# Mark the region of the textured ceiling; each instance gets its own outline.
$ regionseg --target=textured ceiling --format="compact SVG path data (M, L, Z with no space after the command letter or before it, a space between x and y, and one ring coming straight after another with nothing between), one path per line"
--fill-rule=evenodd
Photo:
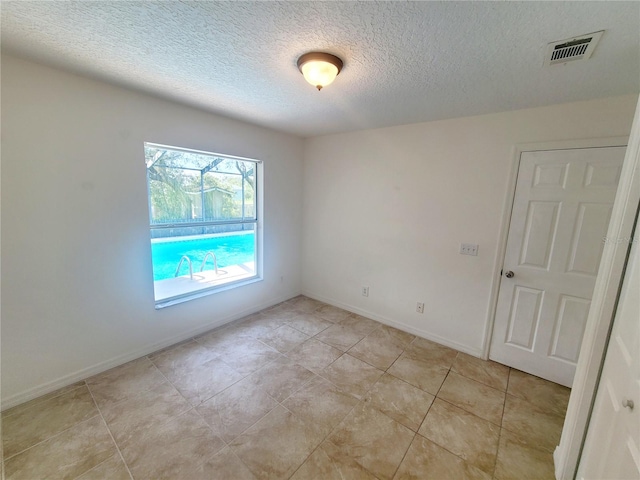
M150 2L114 1L67 2L3 1L1 7L3 51L268 127L307 136L502 111L640 92L640 2L181 2ZM543 68L544 49L549 42L604 29L605 33L591 60ZM333 84L319 92L305 81L295 66L298 57L309 50L322 50L341 56L346 67Z

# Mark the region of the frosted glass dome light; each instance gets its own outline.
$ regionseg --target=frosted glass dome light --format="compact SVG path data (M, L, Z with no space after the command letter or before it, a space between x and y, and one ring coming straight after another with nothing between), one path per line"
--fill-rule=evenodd
M314 86L319 90L333 82L343 67L343 63L341 59L331 54L319 52L310 52L301 56L298 60L297 64L300 71L303 75L307 82Z

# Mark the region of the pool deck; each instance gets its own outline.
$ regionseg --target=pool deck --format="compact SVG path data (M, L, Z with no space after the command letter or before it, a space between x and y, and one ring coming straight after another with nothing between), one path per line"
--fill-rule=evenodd
M202 272L193 272L193 279L186 275L164 280L155 281L155 297L156 301L162 301L174 297L191 293L205 288L209 288L252 277L256 275L254 262L248 262L243 264L233 265L219 268L217 276L214 270L206 270Z

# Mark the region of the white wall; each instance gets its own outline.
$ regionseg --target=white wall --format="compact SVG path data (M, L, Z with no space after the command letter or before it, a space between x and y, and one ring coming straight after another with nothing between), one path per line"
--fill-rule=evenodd
M4 55L2 59L2 339L2 390L3 408L14 404L204 330L300 293L302 139L213 115ZM264 281L157 311L154 304L143 145L146 141L262 159L265 167Z
M478 356L482 355L489 318L490 292L494 278L503 216L517 144L629 135L637 96L630 95L593 101L319 137L307 140L305 147L303 231L303 292L310 296L358 312ZM478 257L459 255L459 243L480 244ZM425 303L425 313L421 315L414 311L418 301ZM361 286L370 286L369 298L361 296Z

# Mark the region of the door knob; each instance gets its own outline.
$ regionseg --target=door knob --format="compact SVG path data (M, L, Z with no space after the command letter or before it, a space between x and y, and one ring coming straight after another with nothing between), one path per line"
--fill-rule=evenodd
M506 271L505 274L506 277L509 278L513 278L514 276L514 272L512 271Z
M627 399L622 402L623 407L628 408L631 410L633 410L634 406L634 404L633 400Z

